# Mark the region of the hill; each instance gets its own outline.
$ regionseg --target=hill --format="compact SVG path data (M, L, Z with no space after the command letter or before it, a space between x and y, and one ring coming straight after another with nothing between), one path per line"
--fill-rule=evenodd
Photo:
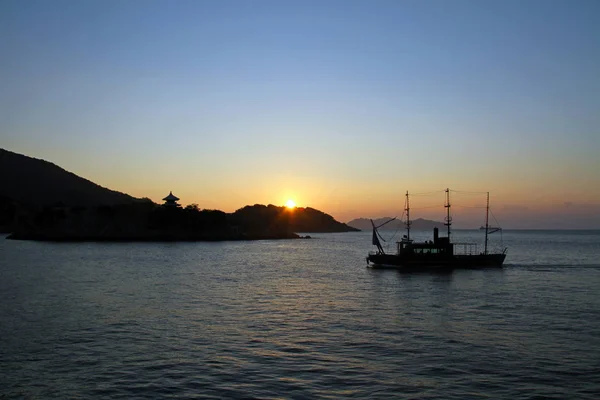
M304 232L341 232L356 231L360 230L345 224L337 221L330 215L309 207L304 208L300 207L289 209L286 207L280 207L270 204L268 206L256 204L252 206L246 206L234 212L230 217L232 222L251 230L268 228L266 229L277 231Z
M356 229L334 220L330 215L311 208L303 208L289 209L285 207L255 205L242 208L233 213L228 213L218 210L200 210L195 204L184 208L158 205L151 202L137 202L123 205L91 207L48 207L36 213L20 218L16 228L9 238L14 239L60 241L196 241L282 239L300 238L297 232L338 232L355 231Z
M411 229L418 230L431 230L436 227L440 229L444 228L443 222L440 222L418 218L412 221ZM362 230L372 230L370 219L364 218L357 218L359 219L354 219L348 222L347 225ZM382 230L390 230L405 229L404 221L395 220L381 227ZM377 226L392 218L390 217L384 217L372 220Z
M72 173L50 162L30 157L2 149L0 149L0 196L4 203L11 201L23 206L37 208L61 204L67 206L82 206L87 207L92 206L124 204L140 200L126 194L105 188Z
M148 199L137 199L131 196L105 188L65 170L52 163L0 149L0 231L13 232L12 238L23 239L68 241L93 240L223 240L279 238L298 238L297 232L342 232L358 230L335 220L332 216L310 207L290 209L283 207L258 205L246 206L230 214L217 210L200 210L195 204L185 208L158 206Z

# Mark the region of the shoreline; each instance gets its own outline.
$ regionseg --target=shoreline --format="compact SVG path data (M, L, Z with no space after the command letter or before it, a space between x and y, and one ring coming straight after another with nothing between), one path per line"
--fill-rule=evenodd
M129 236L125 237L111 236L97 237L99 236L59 236L32 234L23 234L13 233L8 235L5 239L10 240L33 241L43 242L66 243L96 242L101 243L124 243L147 242L211 242L234 241L282 240L303 239L312 239L311 235L302 236L294 233L279 235L243 235L229 236L225 235L205 236L156 235L148 236Z

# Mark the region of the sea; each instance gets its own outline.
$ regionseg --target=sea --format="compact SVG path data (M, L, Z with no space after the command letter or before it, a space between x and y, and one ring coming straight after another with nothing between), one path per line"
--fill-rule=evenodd
M504 268L431 273L407 273L367 268L365 258L372 247L370 232L310 234L313 239L202 243L52 243L0 240L0 399L196 399L338 399L342 398L405 399L600 399L600 231L506 231L492 236L491 247L508 248ZM455 241L483 241L482 231L456 231ZM395 232L382 232L387 247L397 239ZM414 232L412 237L430 239L430 232Z

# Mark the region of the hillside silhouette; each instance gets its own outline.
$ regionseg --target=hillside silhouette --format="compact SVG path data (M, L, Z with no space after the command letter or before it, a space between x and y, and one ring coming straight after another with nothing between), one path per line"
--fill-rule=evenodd
M436 227L439 229L444 229L444 223L436 221L419 218L412 220L411 229L416 230L430 230ZM358 219L354 219L348 222L347 225L362 230L371 230L372 226L369 218L359 218ZM405 223L401 220L395 220L381 227L382 230L390 230L405 229ZM385 217L381 218L375 219L373 221L377 226L391 219L391 217Z
M105 188L47 161L30 157L0 148L0 196L3 205L14 202L24 207L42 207L58 205L87 207L92 206L125 204L140 200L126 194Z
M60 241L195 241L277 239L301 238L297 232L345 232L358 230L337 221L329 215L311 208L300 208L290 209L283 207L259 205L247 206L229 214L219 210L200 209L195 203L184 208L156 205L150 201L110 206L84 207L47 207L40 211L21 218L19 223L9 238L14 239Z
M332 216L310 207L292 209L270 205L256 205L243 207L232 213L215 210L200 209L195 203L184 208L159 206L148 199L140 199L102 187L63 169L52 163L0 149L0 229L6 232L12 232L11 239L22 239L67 241L190 240L233 240L298 238L297 232L341 232L358 230L335 220Z
M267 229L276 231L287 230L293 232L340 232L357 231L359 230L348 225L337 221L330 215L318 210L308 207L304 208L298 207L291 209L270 204L268 206L257 204L252 206L246 206L234 212L231 216L231 221L249 229L264 229L266 224Z

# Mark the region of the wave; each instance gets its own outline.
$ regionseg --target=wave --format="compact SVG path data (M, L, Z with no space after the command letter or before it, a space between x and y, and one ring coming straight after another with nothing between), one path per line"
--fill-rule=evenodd
M576 268L580 269L583 268L596 269L600 269L600 264L539 264L517 263L507 263L503 265L506 268L520 268L533 269L556 268Z

